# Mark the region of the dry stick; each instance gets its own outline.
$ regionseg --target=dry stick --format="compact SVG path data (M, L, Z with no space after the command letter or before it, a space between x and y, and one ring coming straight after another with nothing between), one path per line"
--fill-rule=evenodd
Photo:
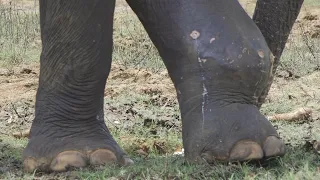
M16 108L13 103L10 103L12 107L12 108L18 117L19 118L23 118L23 116L22 116L18 113ZM24 118L24 120L25 120L25 119Z
M22 138L29 138L30 133L30 129L22 131L19 132L16 132L12 134L13 136L14 137L19 139Z
M312 113L312 110L309 108L301 108L297 110L289 113L278 114L270 116L267 116L267 119L271 121L290 121L288 122L297 121L302 119L306 119L310 117Z
M271 116L267 116L268 120L273 121L286 121L291 122L306 119L310 117L312 113L312 110L309 108L301 108L297 110L289 113L279 114ZM311 130L309 127L309 130L308 134L306 138L307 143L309 143L313 146L313 150L318 154L320 154L320 141L314 140L310 141L311 137ZM308 121L307 123L310 128L311 127Z

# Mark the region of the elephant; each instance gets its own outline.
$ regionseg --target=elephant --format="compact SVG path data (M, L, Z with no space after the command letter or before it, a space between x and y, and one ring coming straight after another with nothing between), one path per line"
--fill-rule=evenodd
M166 67L176 90L182 122L182 135L186 161L193 163L212 163L217 161L228 162L253 160L285 155L285 145L272 125L259 111L268 93L283 50L293 25L300 11L304 0L258 0L253 17L249 16L237 0L126 0L142 23L151 40L156 47ZM42 171L66 171L70 167L83 167L90 165L118 164L122 166L133 165L132 161L113 138L105 123L103 110L104 90L111 65L113 44L112 37L115 0L92 0L88 1L72 0L40 0L40 23L42 46L40 61L39 86L37 90L35 106L35 117L32 124L29 141L22 154L25 171L31 172L36 169Z

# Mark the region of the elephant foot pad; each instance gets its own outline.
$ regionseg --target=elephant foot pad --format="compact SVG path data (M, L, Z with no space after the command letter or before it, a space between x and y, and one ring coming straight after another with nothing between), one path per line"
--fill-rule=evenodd
M115 154L111 151L107 149L97 149L97 150L84 153L77 151L66 151L59 153L56 157L51 160L43 158L37 159L29 157L25 159L23 163L25 171L32 172L38 169L42 171L45 171L49 172L53 171L58 172L66 171L72 167L78 168L85 167L89 165L102 165L115 164L117 163L126 166L133 164L132 160L126 157L120 160L118 160Z

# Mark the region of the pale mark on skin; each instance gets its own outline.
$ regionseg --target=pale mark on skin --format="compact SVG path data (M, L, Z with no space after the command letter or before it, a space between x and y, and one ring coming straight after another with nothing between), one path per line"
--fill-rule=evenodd
M211 38L210 41L210 45L214 40L215 42L215 38Z
M205 109L206 97L208 93L206 87L204 83L203 84L203 91L202 95L203 99L202 104L202 131L204 128L204 121L205 117L204 115L205 111L204 113Z
M195 30L191 32L190 37L195 40L199 38L200 37L200 33L197 31Z
M264 58L265 56L264 51L263 53L263 49L262 51L261 49L257 51L260 58Z
M245 53L247 50L247 48L243 48L242 53Z
M200 59L199 57L198 62L200 63L204 63L208 60L206 59Z
M202 97L203 95L202 104L202 133L204 128L205 114L205 106L207 93L207 89L206 89L204 81L205 81L205 78L202 74L202 80L203 90ZM203 63L207 62L206 61L206 59L201 59L200 57L199 46L197 40L196 42L197 49L198 61L199 65L202 70L203 68ZM195 40L196 40L200 37L200 33L197 31L195 30L191 32L190 37Z

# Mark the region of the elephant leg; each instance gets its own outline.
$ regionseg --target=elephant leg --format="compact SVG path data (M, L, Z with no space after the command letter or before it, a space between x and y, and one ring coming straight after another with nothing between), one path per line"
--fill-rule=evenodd
M265 39L270 49L274 56L274 61L272 73L274 75L279 64L280 59L286 43L289 36L292 28L299 14L302 5L305 0L258 0L256 6L255 11L253 16L253 20L259 28ZM263 104L268 94L270 88L273 81L273 75L269 82L269 86L263 91L262 95L259 99L259 107Z
M24 164L25 170L31 172L37 169L41 171L64 171L71 167L82 167L90 164L95 165L117 163L125 165L132 162L114 140L104 122L103 103L105 83L110 70L112 49L113 14L115 5L114 0L96 0L84 1L72 0L64 1L40 0L40 9L41 36L43 45L40 60L40 71L39 86L36 97L35 117L31 129L29 142L23 153Z
M186 159L191 162L201 162L205 160L209 163L217 161L238 161L283 155L285 151L283 143L272 124L259 112L258 100L262 92L268 85L272 71L273 57L263 36L258 28L242 8L237 0L126 0L129 4L141 21L164 61L176 89L183 125L183 142L185 150Z

